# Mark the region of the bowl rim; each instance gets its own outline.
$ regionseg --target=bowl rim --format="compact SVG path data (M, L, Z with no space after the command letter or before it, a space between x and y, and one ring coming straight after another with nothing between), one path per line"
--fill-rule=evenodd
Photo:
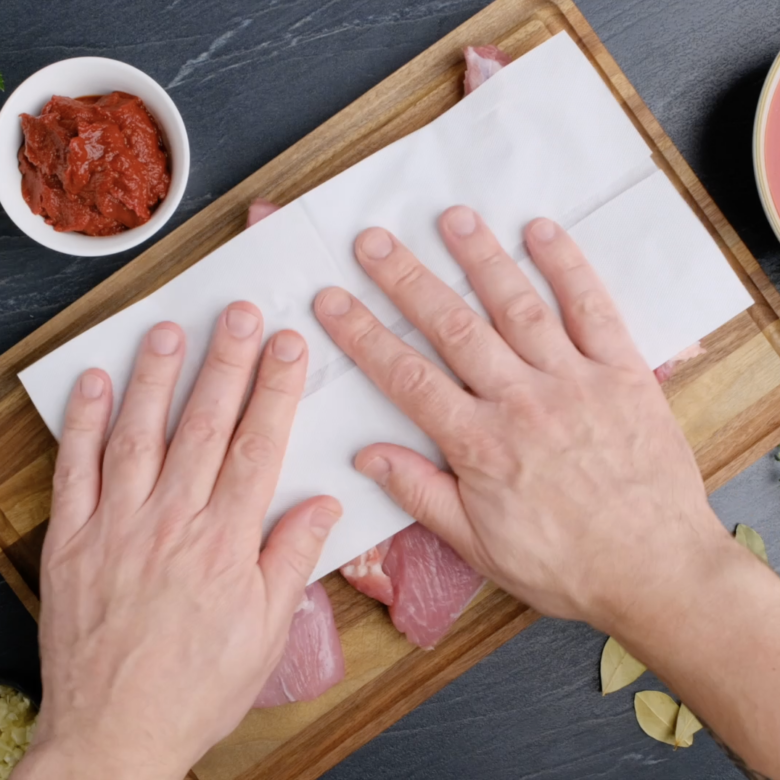
M776 95L780 93L780 52L773 62L765 79L756 110L754 125L753 142L753 157L755 178L761 202L768 220L776 235L780 240L780 213L770 189L766 169L766 137L769 109Z
M74 256L107 256L128 250L154 236L168 221L175 212L185 192L190 172L190 150L187 130L178 107L162 85L144 71L122 60L96 56L82 56L62 59L45 66L31 74L11 92L0 110L0 120L7 114L17 114L30 109L24 105L26 92L45 78L47 73L66 67L103 67L110 62L110 67L128 74L130 80L142 84L148 92L153 92L166 108L166 116L161 118L156 110L153 115L161 129L171 163L171 185L165 199L159 203L150 220L142 225L112 236L89 236L82 234L57 232L39 216L41 230L31 231L17 220L18 203L4 202L0 193L0 203L11 221L28 237L49 249ZM74 236L78 241L78 246L72 246ZM63 245L63 239L71 246Z

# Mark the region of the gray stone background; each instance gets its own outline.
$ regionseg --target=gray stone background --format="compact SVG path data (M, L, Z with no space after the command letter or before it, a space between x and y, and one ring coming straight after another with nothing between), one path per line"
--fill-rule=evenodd
M484 0L129 0L38 2L34 8L25 0L2 0L0 7L0 68L9 91L40 67L68 56L99 55L122 59L142 69L166 86L181 110L190 135L193 158L188 192L168 229L174 228L487 4ZM650 778L740 778L708 736L698 735L692 749L675 751L646 737L634 723L632 692L662 686L649 673L629 689L604 698L599 694L598 663L604 637L583 625L544 620L525 631L326 775L329 780L388 779L543 780ZM776 0L581 0L579 7L774 282L780 284L780 246L763 218L753 179L750 140L755 107L764 76L780 47L780 2ZM0 210L0 351L4 351L138 254L144 247L109 258L68 257L50 252L22 236ZM777 520L780 465L769 455L715 494L711 502L727 527L746 521L764 535L774 567L780 566L780 524ZM0 580L0 677L14 677L33 689L39 684L34 623Z

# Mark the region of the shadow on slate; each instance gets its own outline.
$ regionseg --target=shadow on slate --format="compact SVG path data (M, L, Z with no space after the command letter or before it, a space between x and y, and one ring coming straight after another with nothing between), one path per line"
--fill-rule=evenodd
M588 777L603 780L645 780L707 778L711 780L738 780L742 777L707 734L697 734L692 748L676 750L645 735L636 723L633 706L634 693L643 690L666 690L656 677L648 672L627 688L604 697L600 693L599 662L606 637L585 624L543 619L527 629L325 775L325 780L476 780L581 780Z
M0 577L0 625L2 629L0 636L0 681L11 684L23 691L35 701L41 701L41 686L36 623L12 591L9 585Z
M717 101L710 115L700 125L702 132L699 148L699 165L702 169L702 175L710 194L733 225L739 225L739 234L754 255L763 260L762 265L776 287L780 284L780 260L777 256L777 239L764 213L758 192L754 172L752 150L755 114L763 84L772 62L771 57L765 64L740 77Z

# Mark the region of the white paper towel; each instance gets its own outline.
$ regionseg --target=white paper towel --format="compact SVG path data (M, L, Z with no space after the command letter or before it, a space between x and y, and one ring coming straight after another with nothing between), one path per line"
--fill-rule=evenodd
M350 462L360 447L381 440L407 445L438 461L437 447L393 407L329 340L310 311L314 295L325 286L342 285L366 302L388 326L431 357L436 357L425 340L409 326L353 260L352 243L360 229L379 224L396 233L431 268L478 308L460 268L446 253L435 226L439 214L450 205L465 202L478 210L549 301L549 289L523 253L521 227L540 214L552 217L571 230L615 297L647 361L656 366L735 316L752 302L709 235L651 159L649 149L590 64L568 36L561 33L516 61L437 120L330 180L233 239L155 293L76 338L22 372L20 378L54 436L59 436L68 395L80 372L95 365L110 373L119 403L142 335L155 323L166 319L178 322L187 334L188 351L171 418L173 427L203 359L218 312L235 299L251 300L263 310L267 335L285 327L297 328L308 340L311 355L306 396L300 406L275 499L265 523L268 529L289 506L316 493L331 493L344 503L345 513L328 542L313 579L319 578L412 522L370 482L354 471Z

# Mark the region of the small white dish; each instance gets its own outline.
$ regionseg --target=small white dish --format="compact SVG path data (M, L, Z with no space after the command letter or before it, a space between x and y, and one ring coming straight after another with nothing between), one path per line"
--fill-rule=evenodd
M181 201L189 175L190 155L188 138L182 118L174 103L162 87L149 76L131 65L112 59L96 57L82 57L59 61L40 70L26 80L11 94L0 112L0 202L8 215L23 232L46 247L71 255L100 256L124 251L141 243L153 235L167 222ZM53 95L72 97L106 94L115 91L120 91L139 96L159 125L170 158L171 180L169 191L147 223L112 236L97 237L71 232L57 232L40 216L33 214L22 196L17 154L23 140L19 115L23 113L38 115Z
M780 88L780 54L778 54L767 76L759 99L754 126L753 153L754 170L758 189L763 208L770 223L776 235L780 240L780 213L769 186L766 159L766 148L767 128L770 112L770 108ZM780 197L780 193L775 194Z

